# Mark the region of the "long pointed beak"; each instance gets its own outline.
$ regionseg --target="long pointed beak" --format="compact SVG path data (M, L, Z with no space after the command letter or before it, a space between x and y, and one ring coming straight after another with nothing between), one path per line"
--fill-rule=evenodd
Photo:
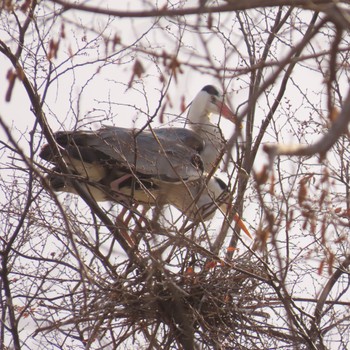
M249 231L245 225L243 221L237 213L234 216L234 220L237 224L244 232L248 237L252 239L252 237Z
M232 122L233 123L237 123L238 118L237 117L223 101L219 101L217 104L217 105L220 110L221 115Z

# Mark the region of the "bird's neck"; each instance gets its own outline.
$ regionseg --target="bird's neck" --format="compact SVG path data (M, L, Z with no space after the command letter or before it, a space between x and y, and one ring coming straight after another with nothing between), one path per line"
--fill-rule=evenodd
M210 120L210 114L204 111L200 114L197 109L196 113L191 114L191 109L188 116L188 123L191 130L201 137L205 144L205 146L201 153L203 161L204 168L206 172L210 172L217 163L217 159L223 146L225 142L223 136L219 127L217 124L213 124Z
M207 111L202 111L202 113L193 113L193 109L191 108L190 112L189 110L188 121L189 127L195 132L203 138L205 139L210 138L208 139L216 138L220 137L221 133L218 125L211 122L210 117L210 113L206 112Z

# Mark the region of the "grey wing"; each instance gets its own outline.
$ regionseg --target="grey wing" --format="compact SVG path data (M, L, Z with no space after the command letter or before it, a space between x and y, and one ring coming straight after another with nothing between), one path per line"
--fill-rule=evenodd
M167 138L166 135L170 135L169 131L155 135L148 131L139 132L139 130L114 127L105 127L96 131L83 131L57 132L55 136L56 140L61 147L65 149L69 156L66 161L73 164L73 168L78 169L78 173L88 172L88 175L96 170L99 176L90 176L97 180L101 177L106 175L106 171L118 173L118 172L131 173L140 176L158 179L162 181L173 182L193 180L201 176L203 169L202 161L196 150L175 138ZM47 144L42 150L40 154L42 158L55 163L55 158Z
M123 166L133 171L137 174L141 174L162 180L172 182L192 180L198 178L201 174L203 170L202 162L196 149L190 147L177 138L173 138L167 137L166 133L162 134L154 133L144 130L140 132L134 129L114 128L101 128L98 133L104 142L98 149L109 156Z
M185 147L193 150L199 153L204 149L205 143L203 139L197 134L193 131L188 129L182 128L162 128L156 129L154 131L158 138L170 141L181 144Z

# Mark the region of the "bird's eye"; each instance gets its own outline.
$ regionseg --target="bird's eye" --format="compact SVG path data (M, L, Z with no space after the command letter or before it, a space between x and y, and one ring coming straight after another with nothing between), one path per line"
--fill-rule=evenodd
M211 103L216 104L216 97L215 96L211 96Z

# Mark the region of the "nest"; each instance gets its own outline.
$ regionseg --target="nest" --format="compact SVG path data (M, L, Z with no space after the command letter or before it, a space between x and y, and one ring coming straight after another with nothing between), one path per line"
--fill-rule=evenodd
M261 292L261 280L253 277L252 270L257 277L258 270L257 265L243 257L235 261L236 269L231 265L210 261L203 264L200 269L191 267L187 268L185 273L177 274L173 273L156 263L143 272L135 270L125 278L119 277L115 284L91 291L89 307L79 314L84 323L88 314L93 320L100 320L98 336L103 338L106 332L111 331L115 334L118 328L118 346L138 333L155 349L195 349L197 344L202 349L239 349L238 344L246 343L258 331L259 323L263 322L269 315L260 311L259 300L263 299L257 295ZM89 333L96 333L94 324Z

